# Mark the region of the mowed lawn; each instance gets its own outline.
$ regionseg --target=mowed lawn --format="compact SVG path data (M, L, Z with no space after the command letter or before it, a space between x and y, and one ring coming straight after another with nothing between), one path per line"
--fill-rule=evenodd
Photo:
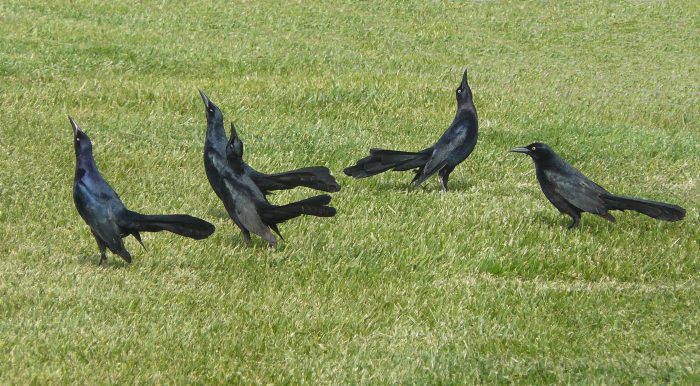
M698 383L700 379L700 32L699 1L568 1L218 2L116 2L4 0L0 9L0 384L205 383ZM206 116L197 89L204 90L236 124L245 144L247 162L262 171L279 171L316 164L330 167L343 189L332 197L339 214L333 219L300 218L280 226L286 240L273 252L258 238L248 249L206 180L202 158ZM189 213L215 223L217 232L200 242L165 233L144 235L145 251L132 237L125 241L135 260L130 266L111 253L108 266L98 267L99 249L72 203L73 151L69 113L93 139L96 164L130 209L148 213ZM616 213L617 224L585 214L579 230L566 231L570 219L558 213L541 194L530 159L507 150L538 140L548 143L572 164L610 191L680 204L689 210L684 222L666 223L633 213ZM455 108L454 92L467 65L480 119L480 139L475 151L451 176L451 192L443 194L435 177L416 190L409 189L410 173L391 173L354 181L341 172L374 147L417 151L433 143L451 123ZM315 194L308 189L272 195L273 203L285 203Z

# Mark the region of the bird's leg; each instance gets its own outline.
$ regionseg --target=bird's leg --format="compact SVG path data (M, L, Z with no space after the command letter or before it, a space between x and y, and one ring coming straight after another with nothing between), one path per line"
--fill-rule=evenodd
M106 252L106 244L91 230L92 233L95 239L97 244L100 251L100 256L101 254L100 260L98 264L101 267L102 263L107 261Z
M105 263L107 262L106 251L107 250L103 249L101 251L101 256L100 260L98 264L98 266L102 266L103 262Z
M610 213L606 213L603 215L600 216L611 222L616 222L616 220L614 216L613 217Z
M443 192L447 192L448 190L448 186L449 174L452 172L453 168L445 167L444 168L440 170L438 174L439 174L441 186Z
M576 228L579 224L580 219L580 215L576 214L572 214L571 216L573 221L572 222L568 227L569 230Z
M250 237L250 232L246 230L243 230L241 231L243 236L244 242L248 248L249 247L252 245L251 235Z
M447 174L439 176L441 177L440 181L443 193L448 191L448 181L449 175Z

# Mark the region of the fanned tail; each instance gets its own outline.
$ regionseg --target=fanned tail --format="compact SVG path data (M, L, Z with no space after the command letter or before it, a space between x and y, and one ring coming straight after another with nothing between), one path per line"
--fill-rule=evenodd
M317 190L329 192L336 192L340 190L340 186L332 175L329 169L325 167L307 167L286 172L271 174L258 174L252 176L253 180L263 192L268 192L274 190L282 190L291 189L297 187L306 187Z
M668 221L678 221L683 219L686 213L685 209L676 205L648 200L620 196L604 195L603 199L610 210L632 210L656 219Z
M136 232L157 232L165 230L176 234L198 240L208 238L215 230L214 225L201 219L192 216L180 214L168 215L145 215L135 212L129 211L125 217L125 224L119 224L125 228L130 229Z
M330 195L319 195L282 206L272 206L262 211L261 216L264 223L277 231L276 224L279 224L302 215L309 215L319 217L333 217L336 213L336 209L327 205L330 203L331 199Z
M370 149L370 155L357 161L356 165L344 169L344 173L349 176L356 178L363 178L375 175L389 170L400 171L404 171L423 167L429 159L433 149L429 148L418 152L409 152L379 149Z

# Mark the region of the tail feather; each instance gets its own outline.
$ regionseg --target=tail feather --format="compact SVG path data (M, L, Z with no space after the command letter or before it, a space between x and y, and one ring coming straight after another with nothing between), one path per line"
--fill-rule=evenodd
M145 232L157 232L165 230L176 234L198 240L208 238L215 230L214 225L201 219L192 216L179 214L169 215L145 215L134 212L129 212L127 216L125 224L119 224L126 228L131 229L136 232L144 231Z
M288 220L304 215L309 215L319 217L333 217L336 213L336 209L327 205L330 203L331 199L330 195L319 195L282 206L272 206L267 209L262 211L261 216L263 222L274 229L276 228L276 224L282 223Z
M660 202L635 198L609 195L604 195L603 198L609 210L632 210L643 214L653 218L668 221L678 221L683 219L686 213L685 209L676 205Z
M400 171L404 171L419 168L424 166L428 160L432 151L432 147L419 152L409 152L379 149L370 149L370 155L357 161L356 165L344 169L344 173L349 176L356 178L363 178L375 175L389 170Z
M297 187L305 187L328 192L336 192L340 190L340 186L331 174L329 169L325 167L307 167L286 172L271 174L260 174L253 176L254 181L262 191L281 190L291 189Z

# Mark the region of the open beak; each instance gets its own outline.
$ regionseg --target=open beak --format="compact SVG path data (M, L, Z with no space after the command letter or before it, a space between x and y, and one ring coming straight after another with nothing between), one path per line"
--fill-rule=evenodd
M68 117L73 128L74 136L75 137L77 137L79 131L81 131L78 125L73 118L69 115L68 116Z
M528 148L524 147L517 147L512 149L509 151L511 152L519 153L530 154L530 150Z

